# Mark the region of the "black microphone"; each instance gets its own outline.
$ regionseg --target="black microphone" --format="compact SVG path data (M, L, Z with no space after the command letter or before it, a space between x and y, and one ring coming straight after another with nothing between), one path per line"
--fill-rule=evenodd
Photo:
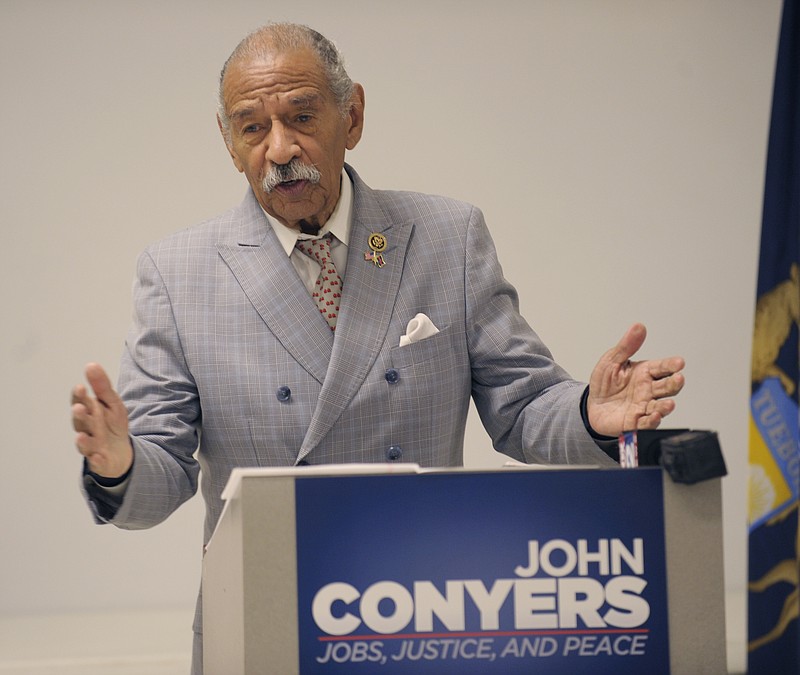
M674 482L679 483L690 484L727 475L727 469L716 432L705 430L673 429L659 430L637 430L637 441L639 466L650 466L661 465L668 473Z

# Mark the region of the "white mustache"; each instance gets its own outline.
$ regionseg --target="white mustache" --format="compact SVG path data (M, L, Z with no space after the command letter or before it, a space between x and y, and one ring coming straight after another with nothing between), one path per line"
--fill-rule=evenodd
M311 165L306 165L296 159L292 159L288 164L272 165L262 180L262 187L265 193L269 193L282 183L291 181L304 180L313 183L319 183L321 179L321 174L315 166Z

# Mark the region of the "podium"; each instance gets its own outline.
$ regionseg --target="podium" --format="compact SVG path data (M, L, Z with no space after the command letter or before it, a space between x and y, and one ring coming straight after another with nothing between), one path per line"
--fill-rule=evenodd
M395 464L234 470L223 496L227 503L203 560L204 663L206 674L418 674L611 673L727 673L726 663L720 479L688 486L676 484L659 468L616 469L568 468L473 470L421 470L414 465Z

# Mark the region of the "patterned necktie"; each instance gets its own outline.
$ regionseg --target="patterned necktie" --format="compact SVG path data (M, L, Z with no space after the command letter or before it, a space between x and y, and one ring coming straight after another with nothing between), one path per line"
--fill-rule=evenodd
M328 323L332 331L335 331L339 308L342 289L341 279L335 267L331 256L330 243L331 235L327 234L319 239L307 240L298 240L296 246L301 251L318 262L321 268L312 293L312 297L316 302L320 312Z

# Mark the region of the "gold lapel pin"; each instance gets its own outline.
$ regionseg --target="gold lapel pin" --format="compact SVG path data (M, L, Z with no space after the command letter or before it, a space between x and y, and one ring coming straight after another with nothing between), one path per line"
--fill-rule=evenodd
M371 233L368 239L368 243L370 251L364 253L364 260L373 262L379 268L383 267L386 263L382 253L387 248L387 241L385 235L378 233Z

